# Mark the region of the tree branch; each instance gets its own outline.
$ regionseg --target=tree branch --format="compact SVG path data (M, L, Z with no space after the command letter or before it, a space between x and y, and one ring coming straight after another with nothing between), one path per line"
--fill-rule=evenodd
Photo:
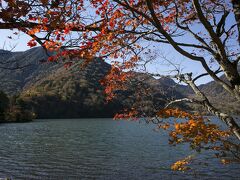
M200 91L196 84L194 83L192 79L191 74L185 74L180 76L181 80L190 86L193 90L196 95L201 99L198 103L199 105L199 103L204 107L211 113L214 115L215 115L225 123L230 129L238 139L239 141L240 139L240 128L238 124L235 121L233 117L225 113L223 113L221 112L212 105L207 97L206 97L204 93Z
M222 56L221 61L225 62L229 62L228 61L225 49L224 48L223 44L220 39L214 31L210 23L206 18L204 15L200 5L199 0L192 0L193 2L194 7L198 15L199 19L205 28L208 32L213 42L216 43L217 46L220 52L221 56Z
M173 104L177 103L186 102L192 103L195 102L193 99L185 98L181 98L183 99L177 99L170 102L164 107L167 108Z
M200 78L205 76L209 76L209 73L204 73L194 78L193 81L194 82ZM220 67L214 72L215 75L221 72L223 72Z

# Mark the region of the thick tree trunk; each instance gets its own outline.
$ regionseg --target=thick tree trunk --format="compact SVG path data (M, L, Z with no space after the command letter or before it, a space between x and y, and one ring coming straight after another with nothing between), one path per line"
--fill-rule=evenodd
M221 65L222 69L223 70L225 74L227 79L228 79L230 83L233 87L238 86L240 86L240 77L237 67L237 65L230 62L227 64Z
M238 35L239 45L240 43L240 0L232 0L233 9L234 13L238 28Z
M239 101L240 101L240 76L238 70L238 64L230 62L231 61L227 61L224 63L220 63L221 68L223 71L226 77L226 78L229 82L231 86L232 91L232 95Z

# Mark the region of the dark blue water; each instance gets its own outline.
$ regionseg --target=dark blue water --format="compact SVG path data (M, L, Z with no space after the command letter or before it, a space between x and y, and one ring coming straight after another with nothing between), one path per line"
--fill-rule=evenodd
M194 162L192 167L196 169L183 173L170 170L170 165L177 160L191 154L185 146L170 147L167 140L168 136L158 132L153 131L153 127L142 123L119 121L114 121L110 119L67 119L63 120L37 120L31 123L15 124L0 124L0 178L9 177L13 179L97 179L155 179L240 179L240 166L236 164L226 165L221 165L217 159L213 159L209 153L204 153L198 157L201 161L208 162L208 165L203 165L199 166Z

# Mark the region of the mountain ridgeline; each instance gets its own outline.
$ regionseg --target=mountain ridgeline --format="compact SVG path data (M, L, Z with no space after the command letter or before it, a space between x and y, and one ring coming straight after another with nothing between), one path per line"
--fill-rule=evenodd
M137 94L139 84L142 89L151 87L151 98L147 97L140 100L138 106L142 107L144 114L151 116L156 110L164 107L167 102L172 99L181 98L194 95L189 87L177 84L173 80L166 78L156 79L148 75L141 73L135 73L134 84L130 83L127 91L121 91L117 93L117 98L110 102L106 102L106 97L104 91L104 87L101 86L100 81L107 74L111 67L110 65L100 59L96 59L91 62L84 68L79 67L83 61L79 60L67 69L60 63L47 62L47 54L42 48L38 47L22 52L12 52L0 50L0 90L6 93L10 96L14 96L21 100L21 106L26 109L33 111L39 118L60 118L113 117L115 113L119 112L123 109L129 107L136 102ZM239 107L237 103L229 99L228 94L221 88L213 82L200 86L209 96L210 94L212 100L217 102L218 96L230 101L228 106L224 106L224 110L233 113L239 113ZM189 108L185 105L182 105L181 108ZM221 103L216 104L221 107Z

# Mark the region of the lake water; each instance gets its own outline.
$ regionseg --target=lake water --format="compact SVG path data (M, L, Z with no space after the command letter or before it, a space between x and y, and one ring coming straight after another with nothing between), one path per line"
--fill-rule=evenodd
M167 135L162 133L153 131L153 126L147 125L143 123L120 121L114 121L110 119L66 119L64 120L37 120L31 123L13 124L0 124L0 178L8 177L19 180L22 179L92 179L140 179L142 180L155 179L240 179L240 166L236 164L226 165L221 165L218 160L213 158L208 154L204 153L198 156L199 159L210 164L200 166L193 164L194 170L186 173L172 171L169 166L177 160L190 154L186 146L169 147L167 139Z

